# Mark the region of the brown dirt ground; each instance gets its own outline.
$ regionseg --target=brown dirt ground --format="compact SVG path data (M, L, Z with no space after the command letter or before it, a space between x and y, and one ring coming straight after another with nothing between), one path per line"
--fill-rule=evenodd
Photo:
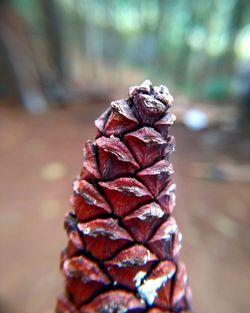
M58 267L60 250L65 246L66 240L62 224L64 215L69 208L69 199L72 181L80 169L82 160L82 146L86 139L92 138L95 132L93 121L104 109L100 104L78 105L56 108L45 114L37 116L31 115L11 106L0 106L0 254L0 313L48 313L54 310L56 296L62 291L62 281ZM175 214L184 237L182 253L182 259L186 262L193 291L193 301L196 312L203 313L217 312L222 313L248 312L250 304L249 292L250 288L249 278L250 252L249 241L250 235L249 184L193 178L189 169L192 161L223 160L233 158L237 162L245 158L237 154L236 146L231 144L231 139L238 140L237 134L233 137L216 130L193 133L180 125L171 130L177 141L177 151L172 159L175 167L175 178L178 187ZM213 141L204 141L211 134L219 134L220 142L216 146Z

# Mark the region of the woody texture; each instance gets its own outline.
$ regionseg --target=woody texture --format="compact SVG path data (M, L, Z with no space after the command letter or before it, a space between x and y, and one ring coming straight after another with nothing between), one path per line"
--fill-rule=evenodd
M84 149L84 162L79 176L73 183L73 191L71 202L73 210L66 215L64 224L68 235L68 244L61 257L61 268L65 283L65 294L57 299L56 313L110 313L139 312L160 313L185 313L192 312L190 304L191 295L185 266L179 259L182 237L172 213L175 205L175 185L171 178L174 170L168 158L175 148L174 137L169 135L169 129L176 117L168 111L174 100L164 85L153 87L150 81L144 81L142 85L130 88L128 98L111 102L110 106L95 122L97 133L95 140L86 142Z

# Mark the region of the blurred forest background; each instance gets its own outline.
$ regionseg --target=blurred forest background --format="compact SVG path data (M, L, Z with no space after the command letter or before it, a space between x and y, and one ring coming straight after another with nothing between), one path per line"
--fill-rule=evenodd
M63 284L59 271L59 260L60 250L67 245L63 224L63 216L70 208L71 183L81 169L83 142L95 136L94 120L104 111L112 100L126 97L130 86L137 85L149 78L154 85L165 84L176 99L171 111L178 117L171 132L176 138L177 146L176 151L171 158L175 171L174 179L177 184L177 204L174 214L184 238L181 256L187 265L193 296L194 308L197 313L210 313L215 311L222 313L249 312L250 242L250 136L250 0L0 0L0 7L0 313L53 313L57 296L61 293Z
M0 72L0 96L13 94L14 92L21 97L23 104L31 111L42 112L51 100L62 101L72 98L90 96L99 97L119 87L140 81L142 77L149 77L156 82L167 81L169 86L192 99L201 99L226 102L237 97L248 113L250 86L250 2L246 0L210 0L204 1L182 0L176 1L154 0L143 1L123 0L40 0L11 0L3 1L0 26L1 47Z

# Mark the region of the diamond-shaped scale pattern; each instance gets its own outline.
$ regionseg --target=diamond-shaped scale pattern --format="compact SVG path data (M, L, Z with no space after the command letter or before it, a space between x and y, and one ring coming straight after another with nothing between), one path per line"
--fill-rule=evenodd
M168 156L175 150L175 139L168 132L176 117L168 111L174 100L165 86L154 86L147 80L139 86L130 87L128 98L111 102L110 106L95 122L97 133L93 141L87 141L83 149L84 155L83 164L79 175L73 183L73 193L71 197L72 211L66 214L64 224L68 237L68 244L61 254L60 264L65 283L65 294L57 299L56 313L138 313L142 312L155 313L191 313L191 294L185 266L179 259L182 237L177 224L172 215L175 204L175 184L170 176L175 172Z

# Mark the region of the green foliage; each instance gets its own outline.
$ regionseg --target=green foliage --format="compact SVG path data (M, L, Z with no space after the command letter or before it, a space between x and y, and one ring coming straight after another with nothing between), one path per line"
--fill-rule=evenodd
M222 100L229 97L230 95L230 78L228 77L212 77L212 78L204 82L204 83L201 89L201 96L204 98L211 100L216 100L214 101Z

